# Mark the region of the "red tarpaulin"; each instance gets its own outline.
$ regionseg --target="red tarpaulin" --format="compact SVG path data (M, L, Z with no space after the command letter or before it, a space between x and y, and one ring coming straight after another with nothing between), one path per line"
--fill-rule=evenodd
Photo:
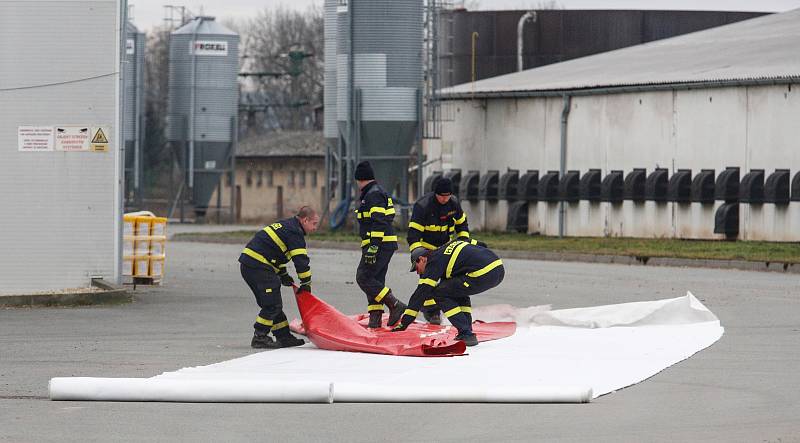
M296 297L302 321L294 320L290 326L293 332L305 335L318 347L322 349L355 352L360 352L406 356L452 356L464 354L466 347L463 342L455 340L458 331L453 327L416 323L411 324L405 331L391 332L390 328L366 329L367 315L346 316L331 306L307 292L300 292ZM479 341L495 340L513 335L517 324L510 322L501 322L489 323L475 322L472 328ZM384 326L386 323L386 315L384 315Z

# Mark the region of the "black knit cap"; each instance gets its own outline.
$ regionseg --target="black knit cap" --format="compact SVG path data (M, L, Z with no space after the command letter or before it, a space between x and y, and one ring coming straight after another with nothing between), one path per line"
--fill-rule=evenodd
M434 188L434 193L439 195L448 194L452 194L452 181L448 178L443 177L436 181Z
M373 169L368 161L362 161L356 166L355 173L355 180L374 180L375 178Z

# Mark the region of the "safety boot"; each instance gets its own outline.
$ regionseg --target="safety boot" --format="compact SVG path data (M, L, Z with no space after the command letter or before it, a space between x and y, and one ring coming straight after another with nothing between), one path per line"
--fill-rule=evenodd
M430 324L437 325L441 325L441 315L439 310L424 310L423 315L424 319Z
M254 331L254 335L251 341L251 347L257 349L262 349L271 347L274 345L274 341L272 337L270 337L268 332Z
M274 343L268 347L275 348L285 348L290 347L301 346L306 343L304 340L296 337L289 333L288 334L277 337Z
M468 346L474 346L478 345L478 341L474 333L470 332L460 332L454 339L462 341Z
M374 310L369 312L369 317L368 328L372 329L376 329L382 327L382 320L383 310Z
M394 326L402 317L405 310L407 306L394 297L391 291L389 291L383 300L384 304L389 308L389 317L387 323L388 326Z

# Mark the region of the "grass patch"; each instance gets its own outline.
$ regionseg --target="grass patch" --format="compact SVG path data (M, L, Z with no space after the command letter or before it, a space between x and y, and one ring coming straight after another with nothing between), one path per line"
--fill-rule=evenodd
M777 263L800 263L800 243L744 242L662 239L612 238L590 238L572 237L564 238L535 236L511 233L480 233L474 233L474 237L486 242L491 249L504 250L545 252L555 252L642 257L646 258L661 257L700 259L738 260ZM235 243L239 242L244 245L253 235L252 230L222 233L204 234L180 234L175 236L175 240L188 241L201 241ZM320 231L309 236L309 240L344 242L356 242L360 240L353 231L341 232ZM407 250L405 240L405 232L398 232L401 250Z

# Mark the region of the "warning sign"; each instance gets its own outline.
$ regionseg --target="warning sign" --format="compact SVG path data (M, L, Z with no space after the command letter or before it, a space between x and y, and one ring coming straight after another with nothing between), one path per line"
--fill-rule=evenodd
M18 150L22 152L54 151L54 141L53 137L54 129L52 126L18 126Z
M97 152L108 152L109 141L106 135L106 131L102 127L98 127L93 129L93 135L91 141L91 150Z
M91 134L89 126L57 126L55 132L55 151L62 151L74 152L78 151L89 151L90 147L89 143Z
M133 39L127 39L126 42L126 53L127 55L131 55L135 54L135 40Z

